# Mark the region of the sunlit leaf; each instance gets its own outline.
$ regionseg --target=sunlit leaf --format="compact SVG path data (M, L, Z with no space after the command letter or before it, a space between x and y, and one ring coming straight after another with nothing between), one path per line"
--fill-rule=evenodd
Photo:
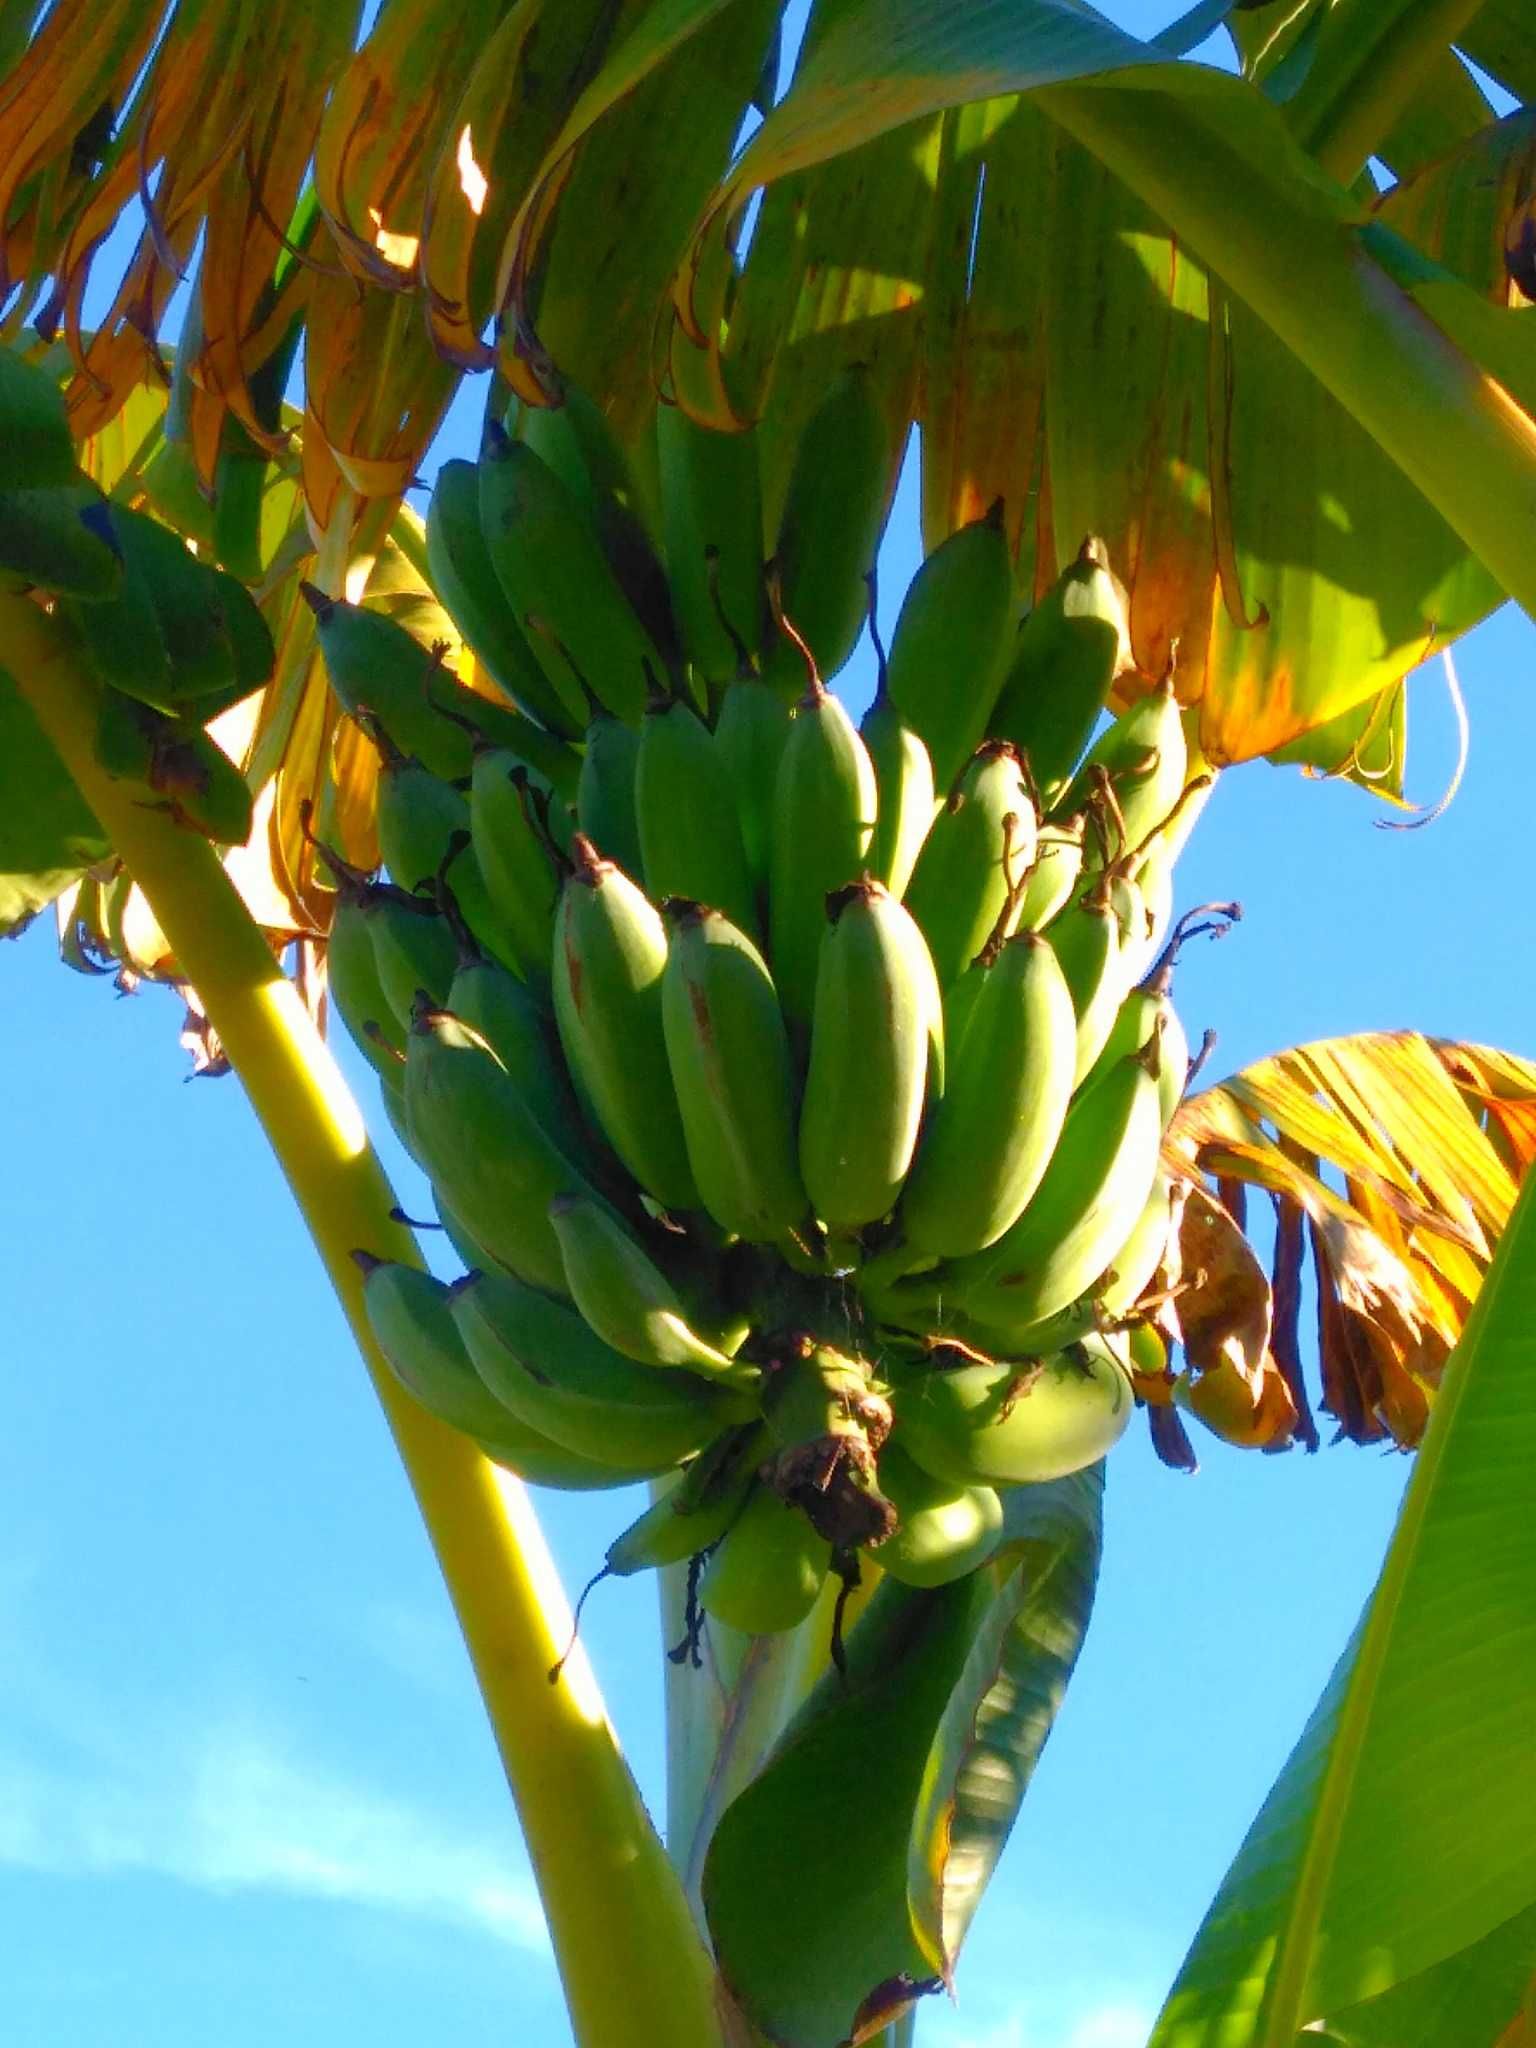
M1536 1839L1528 1824L1536 1794L1536 1753L1529 1742L1529 1703L1536 1680L1536 1530L1525 1483L1536 1449L1536 1195L1528 1188L1508 1227L1436 1402L1376 1591L1313 1717L1254 1824L1197 1937L1152 2039L1156 2048L1294 2048L1301 2028L1405 1983L1492 1934L1536 1902Z
M1519 2048L1528 2038L1522 2029L1512 2036L1504 2031L1525 2006L1536 1968L1536 1906L1532 1906L1439 1963L1369 2000L1331 2015L1323 2028L1300 2035L1296 2048L1442 2048L1452 2042L1475 2048Z
M5 801L0 806L0 935L10 932L53 900L83 870L108 855L110 845L27 704L4 671L0 669L0 758L5 764Z
M967 1662L938 1730L909 1849L910 1910L920 1937L946 1973L952 1969L972 1919L1012 1829L1062 1702L1091 1616L1100 1551L1104 1466L1097 1465L1054 1484L1013 1488L1006 1494L1005 1579L977 1629Z
M874 2011L895 2015L919 1988L949 1976L986 1882L1005 1844L1069 1680L1090 1614L1099 1554L1102 1467L1009 1493L1004 1543L992 1567L932 1592L918 1592L884 1580L848 1642L848 1680L829 1672L760 1773L719 1820L704 1867L703 1896L726 1983L766 2038L787 2048L815 2048L864 2036Z
M1273 1196L1280 1220L1274 1277L1274 1350L1282 1362L1299 1359L1300 1289L1285 1268L1309 1244L1319 1289L1319 1358L1324 1406L1344 1434L1361 1441L1416 1442L1430 1413L1445 1364L1511 1211L1520 1175L1536 1149L1536 1063L1405 1032L1324 1041L1270 1057L1185 1102L1170 1131L1170 1151L1233 1188L1258 1187Z

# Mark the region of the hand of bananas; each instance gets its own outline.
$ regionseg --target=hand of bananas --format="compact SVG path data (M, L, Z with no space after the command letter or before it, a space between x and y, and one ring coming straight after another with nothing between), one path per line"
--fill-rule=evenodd
M402 629L340 603L318 603L320 640L340 697L380 743L379 833L390 881L338 870L330 969L335 1005L380 1075L390 1121L432 1181L442 1221L470 1271L454 1287L362 1254L374 1331L399 1377L420 1400L530 1480L574 1488L682 1474L607 1553L614 1573L693 1558L702 1609L746 1632L789 1629L862 1551L903 1581L930 1587L976 1568L1000 1540L999 1488L1047 1480L1101 1457L1133 1413L1131 1312L1160 1265L1171 1211L1160 1142L1187 1079L1187 1048L1168 994L1171 870L1209 777L1193 779L1171 685L1139 697L1083 755L1128 650L1123 597L1093 540L1018 629L1004 531L995 513L956 533L926 561L908 592L862 733L821 678L847 658L860 630L890 470L873 395L856 371L811 422L766 571L753 436L711 436L664 409L649 493L587 403L524 418L438 482L427 530L443 601L517 708L500 713L455 689Z

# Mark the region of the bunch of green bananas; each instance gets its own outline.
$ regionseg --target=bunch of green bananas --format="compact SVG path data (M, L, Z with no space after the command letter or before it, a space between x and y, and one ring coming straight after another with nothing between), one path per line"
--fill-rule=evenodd
M978 1567L1001 1538L999 1489L1051 1479L1100 1457L1134 1409L1130 1315L1160 1266L1171 1214L1161 1141L1187 1080L1188 1052L1170 996L1170 873L1202 791L1170 684L1143 695L1088 745L1128 651L1123 594L1093 540L1019 626L1002 520L994 511L932 553L907 592L875 702L860 730L824 684L861 632L892 464L873 390L853 372L809 424L776 533L764 535L754 435L716 436L663 409L650 474L642 476L581 396L494 433L479 463L448 462L431 501L427 543L441 596L510 706L468 698L389 620L318 598L319 637L337 691L380 746L379 837L390 879L337 870L329 980L338 1010L379 1075L390 1121L432 1181L442 1223L470 1271L454 1286L361 1253L374 1332L399 1377L420 1400L529 1480L574 1488L676 1480L608 1552L616 1574L691 1559L702 1610L747 1632L791 1628L862 1553L903 1581L932 1587Z
M243 844L251 831L252 799L244 778L205 729L210 721L265 683L273 668L274 648L267 625L246 589L229 573L194 556L171 529L103 494L78 465L61 392L49 375L14 351L0 347L0 443L6 465L0 495L0 588L44 594L70 620L102 691L96 754L108 773L137 783L190 827L223 844Z

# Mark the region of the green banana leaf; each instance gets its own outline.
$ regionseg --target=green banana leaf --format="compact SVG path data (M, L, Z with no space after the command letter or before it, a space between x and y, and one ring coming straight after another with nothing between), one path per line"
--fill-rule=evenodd
M702 202L726 168L740 120L757 82L778 16L777 0L738 0L723 13L696 2L691 8L650 11L617 56L625 77L640 72L631 44L644 42L652 63L582 143L561 199L554 233L541 258L536 343L584 390L602 392L620 433L634 439L654 403L653 364L643 345ZM665 13L690 15L688 40L678 49L661 32ZM662 134L670 139L665 153L645 145Z
M1536 1459L1536 1184L1528 1180L1445 1376L1375 1593L1302 1737L1265 1803L1203 1923L1156 2028L1150 2048L1294 2048L1301 2030L1432 1971L1536 1906L1536 1748L1529 1737L1536 1686L1536 1518L1530 1513L1529 1474ZM1441 2037L1479 2048L1478 2036Z
M923 1806L913 1828L909 1852L909 1905L920 1939L948 1976L1019 1811L1080 1653L1092 1610L1100 1553L1104 1468L1102 1463L1054 1484L1011 1489L1004 1494L1006 1555L1015 1566L985 1614L935 1739Z
M1309 2029L1298 2041L1296 2048L1445 2048L1446 2043L1465 2044L1465 2048L1495 2048L1513 2018L1527 2002L1536 1972L1536 1909L1521 1912L1477 1942L1376 1997L1334 2015L1320 2032Z
M0 936L12 934L88 868L105 857L111 849L97 822L10 677L0 670L0 758L5 764L5 800L0 806Z
M723 1979L755 2028L780 2048L825 2048L831 2041L864 2040L918 1993L947 1981L979 1897L1002 1849L1064 1693L1091 1611L1099 1552L1102 1467L1053 1484L1014 1492L1001 1564L928 1593L884 1581L847 1643L847 1680L832 1672L811 1695L761 1772L722 1814L703 1866L702 1896Z
M1180 238L1179 258L1214 257L1250 307L1242 320L1274 324L1273 351L1295 377L1317 377L1356 419L1360 466L1382 463L1368 494L1331 507L1332 528L1316 515L1317 485L1307 481L1308 540L1323 544L1320 583L1363 597L1384 495L1396 515L1406 496L1395 462L1484 555L1491 574L1470 570L1448 532L1388 590L1388 619L1374 628L1385 650L1398 643L1397 674L1404 668L1392 602L1414 610L1424 651L1436 630L1458 630L1493 601L1501 584L1536 604L1536 579L1473 504L1470 479L1522 501L1529 486L1531 422L1510 417L1474 456L1454 391L1479 415L1485 386L1475 370L1487 338L1454 278L1414 292L1448 337L1435 371L1424 354L1413 377L1386 371L1391 352L1417 348L1424 332L1395 267L1373 282L1354 229L1363 205L1325 177L1293 141L1281 112L1242 81L1197 65L1173 65L1095 16L1045 4L938 9L919 0L868 0L839 17L791 92L748 145L700 228L702 238L725 232L752 188L804 172L933 111L1015 89L1039 94L1039 105L1131 183ZM1233 573L1222 578L1230 629L1242 636L1288 595L1296 645L1325 646L1331 637L1299 601L1313 571L1313 548L1292 552L1291 509L1283 506L1246 543L1239 519ZM1260 751L1350 707L1327 670L1323 702L1299 707L1287 700L1311 681L1284 657L1267 689L1268 732L1213 733L1220 757ZM1282 220L1292 254L1315 292L1304 320L1273 237ZM1261 355L1254 381L1270 427L1291 394ZM1241 571L1245 545L1276 575L1272 586L1247 590ZM1250 449L1218 446L1209 489L1224 484L1223 456L1252 469ZM1335 417L1303 394L1303 419L1316 418L1320 449ZM1395 683L1395 675L1353 681L1355 700ZM1120 353L1097 394L1101 405L1128 359ZM1217 187L1246 193L1246 206L1216 205ZM1369 608L1361 605L1349 639L1364 645ZM1425 371L1444 399L1410 420L1428 396ZM1218 397L1229 374L1218 360L1211 377ZM1252 686L1241 690L1243 713L1255 706ZM1086 233L1089 250L1103 249L1103 237ZM1064 521L1056 550L1074 538ZM1172 386L1185 399L1188 377Z
M1536 27L1524 0L1486 0L1472 21L1457 38L1458 44L1472 60L1522 102L1536 101Z

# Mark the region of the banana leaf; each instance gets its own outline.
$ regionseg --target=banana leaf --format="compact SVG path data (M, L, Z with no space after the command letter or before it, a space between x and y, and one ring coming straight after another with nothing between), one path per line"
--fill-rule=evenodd
M1321 1408L1333 1418L1339 1438L1412 1446L1423 1436L1446 1370L1536 1149L1536 1064L1486 1048L1399 1032L1323 1041L1275 1055L1186 1100L1174 1119L1167 1146L1170 1162L1213 1181L1236 1224L1243 1224L1245 1191L1266 1193L1275 1209L1272 1353L1296 1404L1295 1435L1312 1442L1310 1402L1300 1374L1301 1265L1309 1249L1316 1281Z
M702 1896L724 1982L755 2028L778 2048L814 2048L873 2040L918 1997L948 1982L969 1922L1006 1839L1064 1694L1089 1619L1099 1556L1102 1466L1063 1481L1013 1490L1001 1561L946 1587L920 1593L885 1579L846 1644L846 1676L832 1670L800 1710L762 1770L725 1811L712 1836L702 1875Z
M1325 181L1289 140L1281 115L1237 81L1197 66L1157 66L1158 53L1085 13L1043 6L939 12L913 4L861 7L840 18L791 93L750 142L701 227L702 237L723 232L752 187L799 175L935 108L958 105L1004 86L1025 87L1123 177L1139 169L1156 124L1161 168L1149 205L1193 239L1195 256L1217 250L1230 283L1254 305L1211 327L1217 358L1208 377L1222 407L1204 438L1211 448L1204 489L1214 501L1214 564L1222 569L1217 664L1205 743L1216 759L1266 750L1388 688L1444 632L1461 630L1496 601L1500 582L1520 591L1525 573L1477 520L1488 572L1467 563L1461 544L1433 519L1396 573L1373 554L1381 502L1393 503L1395 532L1411 499L1392 469L1400 463L1468 536L1467 441L1440 424L1411 431L1350 377L1270 290L1278 252L1238 251L1230 221L1217 235L1205 186L1218 156L1252 197L1281 190L1302 275L1334 262L1359 203ZM1273 447L1273 419L1283 413L1324 468L1346 448L1344 502L1302 461L1282 466L1302 504L1301 526L1293 504L1222 496L1276 488L1253 449ZM1085 233L1076 213L1077 242L1122 273L1101 294L1117 318L1136 290L1137 231ZM1485 342L1451 280L1418 300L1478 356ZM1160 359L1153 328L1148 357L1119 350L1094 385L1098 409L1119 389L1127 360L1155 376ZM1160 570L1162 533L1140 523L1117 558ZM1160 418L1205 399L1189 375L1173 375ZM1117 420L1116 458L1136 476L1144 441ZM1382 342L1406 341L1413 314L1380 304ZM1528 423L1511 419L1508 454L1523 472ZM1053 536L1054 559L1079 539L1069 512ZM1299 657L1338 640L1344 649L1336 668ZM1187 479L1189 464L1176 437L1166 451L1169 470ZM1349 282L1333 273L1347 298L1365 281L1351 256ZM1347 319L1351 333L1376 317L1360 301ZM1159 229L1144 260L1157 287ZM1138 653L1149 666L1157 637L1144 631ZM1079 507L1091 494L1066 464ZM1189 266L1192 251L1180 234L1175 266ZM1341 635L1325 602L1344 603ZM1224 703L1221 667L1236 670ZM1471 369L1444 361L1452 382ZM1321 669L1320 702L1307 700ZM1199 621L1192 601L1181 623Z
M1375 1592L1320 1702L1218 1892L1155 2029L1151 2048L1291 2048L1339 2015L1343 2039L1386 2039L1357 2008L1400 1987L1412 2014L1409 1984L1463 1956L1468 1966L1463 1994L1442 1978L1436 1995L1472 1997L1484 1972L1518 1988L1536 1895L1536 1753L1530 1742L1530 1702L1536 1687L1536 1527L1524 1483L1536 1452L1536 1195L1529 1185L1514 1211L1440 1389ZM1437 2037L1477 2048L1489 2036L1456 2030ZM1513 1958L1493 1936L1508 1932Z
M1521 2027L1511 2028L1511 2016L1529 2015L1532 1988L1536 1983L1536 1906L1519 1913L1476 1942L1375 1997L1333 2014L1320 2030L1308 2030L1301 2038L1300 2048L1389 2048L1439 2048L1446 2043L1468 2044L1468 2048L1513 2048L1528 2038Z
M91 866L109 855L110 845L26 703L4 671L0 669L0 757L6 764L5 802L0 805L0 936L12 935Z

